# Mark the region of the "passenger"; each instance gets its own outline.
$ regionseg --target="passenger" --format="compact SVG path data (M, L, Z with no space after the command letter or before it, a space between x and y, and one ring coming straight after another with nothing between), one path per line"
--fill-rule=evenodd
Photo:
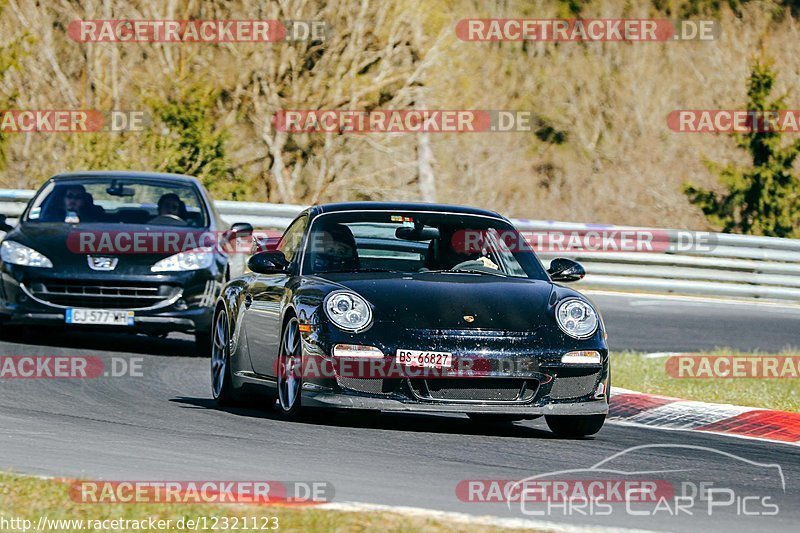
M161 196L158 202L158 216L171 216L178 217L185 221L187 218L188 212L185 204L176 193L168 193Z

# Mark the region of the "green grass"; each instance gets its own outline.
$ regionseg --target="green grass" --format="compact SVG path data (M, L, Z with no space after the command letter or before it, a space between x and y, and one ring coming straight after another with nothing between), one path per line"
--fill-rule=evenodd
M673 378L665 371L667 357L650 359L644 358L641 354L629 352L612 353L612 386L620 387L648 393L671 396L684 399L719 403L723 403L796 412L800 412L800 380L789 378L768 379L758 378L701 378ZM731 355L738 356L757 355L753 352L739 352L731 350L719 349L714 351L695 354L691 355ZM778 355L797 356L797 352L785 351Z
M51 520L146 520L150 518L168 520L175 524L180 518L191 519L207 517L209 526L212 517L229 517L229 530L233 531L233 517L240 517L239 527L236 531L322 532L353 533L370 531L401 532L423 531L436 533L489 531L498 533L511 530L465 523L449 523L443 520L406 516L394 513L325 511L309 507L293 507L197 504L193 505L171 504L103 504L74 502L69 495L69 481L54 480L4 473L0 473L0 521L15 518L31 520L30 528L35 528L41 515ZM243 528L242 517L248 517L252 524L253 517L278 517L279 529L257 529ZM62 525L49 530L70 532L87 531L110 531L106 529L87 527L85 521L82 529ZM0 531L22 531L21 526L14 529L14 524L0 524ZM110 530L123 531L135 530L129 527ZM173 527L168 531L191 531ZM152 531L145 526L141 531ZM219 525L216 531L225 531Z

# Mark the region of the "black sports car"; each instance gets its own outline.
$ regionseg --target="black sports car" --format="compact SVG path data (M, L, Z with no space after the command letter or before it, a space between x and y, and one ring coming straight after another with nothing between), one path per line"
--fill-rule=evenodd
M395 411L461 412L482 423L544 417L552 430L566 436L590 435L600 430L607 414L610 382L608 352L602 320L592 304L582 294L556 284L583 278L583 267L567 259L555 259L547 272L531 249L520 244L511 222L494 212L464 207L442 205L368 202L322 205L307 209L292 222L275 248L255 254L247 261L250 272L226 285L215 307L211 372L213 395L220 404L233 403L252 391L270 396L284 415L294 416L305 406Z
M0 318L6 327L16 324L57 324L80 328L120 329L158 334L174 331L194 332L199 349L207 353L211 346L209 332L215 301L224 282L243 271L231 273L230 248L222 245L237 237L247 237L253 233L250 224L225 225L201 183L193 177L169 174L133 172L83 172L54 176L43 185L26 207L16 228L4 227L9 231L0 245L0 277Z

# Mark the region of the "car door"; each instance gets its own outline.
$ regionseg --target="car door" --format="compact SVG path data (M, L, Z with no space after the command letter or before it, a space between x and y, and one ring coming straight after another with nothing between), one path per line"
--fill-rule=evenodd
M304 215L293 222L287 229L278 244L277 249L283 253L290 264L286 273L268 274L255 274L245 295L245 326L253 369L257 374L276 377L276 362L281 340L281 310L288 282L299 270L299 264L305 230L308 222L308 217Z

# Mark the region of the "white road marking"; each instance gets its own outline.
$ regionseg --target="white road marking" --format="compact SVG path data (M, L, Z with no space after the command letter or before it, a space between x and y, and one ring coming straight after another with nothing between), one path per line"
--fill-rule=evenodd
M655 352L651 353L646 353L641 355L647 359L652 359L663 358L680 355L684 354L686 352Z
M442 511L413 507L357 503L353 502L344 502L340 503L331 503L312 506L311 509L317 509L348 512L381 512L392 513L412 517L419 517L447 522L463 523L471 526L478 525L500 527L511 529L530 529L538 531L547 531L569 533L621 532L630 533L653 533L649 530L633 529L624 528L580 526L544 521L497 517L489 515L472 515L464 513Z

